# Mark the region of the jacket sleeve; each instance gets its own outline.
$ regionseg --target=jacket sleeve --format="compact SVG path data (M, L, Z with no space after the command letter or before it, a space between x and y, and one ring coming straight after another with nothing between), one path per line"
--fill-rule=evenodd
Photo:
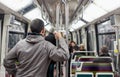
M60 39L59 40L59 48L58 48L55 46L49 43L48 42L48 46L49 48L48 47L49 53L49 58L50 58L55 61L64 61L69 59L69 53L68 46L63 38L62 38Z
M17 71L15 63L17 60L16 52L17 50L17 45L15 45L8 53L5 58L4 61L4 63L3 63L6 70L9 74L13 74L13 76L16 72Z

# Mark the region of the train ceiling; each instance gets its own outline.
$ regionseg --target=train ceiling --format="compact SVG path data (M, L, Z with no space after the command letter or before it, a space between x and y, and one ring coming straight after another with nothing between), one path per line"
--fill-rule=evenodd
M36 19L34 18L39 18L44 20L45 24L52 23L56 24L56 8L57 4L60 4L62 17L63 19L63 24L65 23L64 21L65 17L64 4L65 1L68 5L69 3L69 21L71 26L69 27L74 30L75 29L79 28L87 23L91 22L96 19L120 7L120 0L0 0L0 4L1 3L13 10L21 14L27 18L31 20Z

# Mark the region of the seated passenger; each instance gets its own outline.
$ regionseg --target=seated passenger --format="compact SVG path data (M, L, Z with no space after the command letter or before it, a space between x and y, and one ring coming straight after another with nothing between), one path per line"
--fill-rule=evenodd
M109 52L107 46L104 45L101 49L101 53L100 56L109 57L110 56L108 52Z
M68 74L69 72L68 77L70 77L70 67L71 59L73 55L73 52L78 50L78 47L74 41L71 41L69 44L69 50L70 54L69 63L68 68L69 66L68 70Z
M82 51L86 51L85 46L84 48L84 44L80 44L79 50Z
M105 46L104 45L101 49L101 51L100 58L96 58L93 62L102 63L111 63L112 62L112 58L110 56L108 52L108 48ZM101 58L102 57L104 58Z
M78 49L78 47L74 41L71 41L69 45L69 50L71 54L73 51L77 51Z

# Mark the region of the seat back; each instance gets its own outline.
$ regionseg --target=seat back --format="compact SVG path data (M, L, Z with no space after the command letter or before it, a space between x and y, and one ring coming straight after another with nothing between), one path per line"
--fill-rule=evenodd
M85 71L98 72L113 72L113 69L111 63L83 63L81 69L81 71Z
M76 72L75 75L75 77L93 77L93 73L91 72Z
M76 74L75 73L78 67L79 69L81 67L81 63L79 62L71 61L70 70L71 75L72 74Z
M80 57L78 61L83 62L93 62L96 57L92 56L88 56L86 57Z
M95 63L111 63L112 62L112 58L110 57L99 57L95 59L92 61Z
M97 74L96 72L96 77L114 77L114 74L111 72L98 72Z

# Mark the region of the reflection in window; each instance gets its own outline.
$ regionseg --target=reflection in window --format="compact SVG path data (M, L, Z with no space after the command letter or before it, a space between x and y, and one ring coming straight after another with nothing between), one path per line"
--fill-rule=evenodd
M25 26L13 25L9 25L9 31L21 32L25 32L24 27Z
M107 21L98 25L98 33L104 33L115 32L115 30L113 26L111 26L110 21L111 20Z
M111 26L110 21L109 19L108 21L106 21L98 25L97 24L98 34L98 38L99 48L99 52L101 48L104 44L105 45L107 46L109 50L114 50L113 46L114 48L113 44L114 46L114 42L116 39L115 30L113 26Z
M9 49L13 48L14 45L20 40L24 38L24 34L19 34L13 33L9 33L9 40L8 47Z
M115 34L112 34L108 35L99 35L98 39L99 37L99 48L102 48L103 45L106 45L107 46L109 50L113 50L114 48L114 44L115 38L116 40Z
M8 41L9 39L8 44L8 51L15 46L18 41L24 38L25 30L25 24L18 21L15 21L15 24L9 25L8 28L9 34L8 37L9 35Z

